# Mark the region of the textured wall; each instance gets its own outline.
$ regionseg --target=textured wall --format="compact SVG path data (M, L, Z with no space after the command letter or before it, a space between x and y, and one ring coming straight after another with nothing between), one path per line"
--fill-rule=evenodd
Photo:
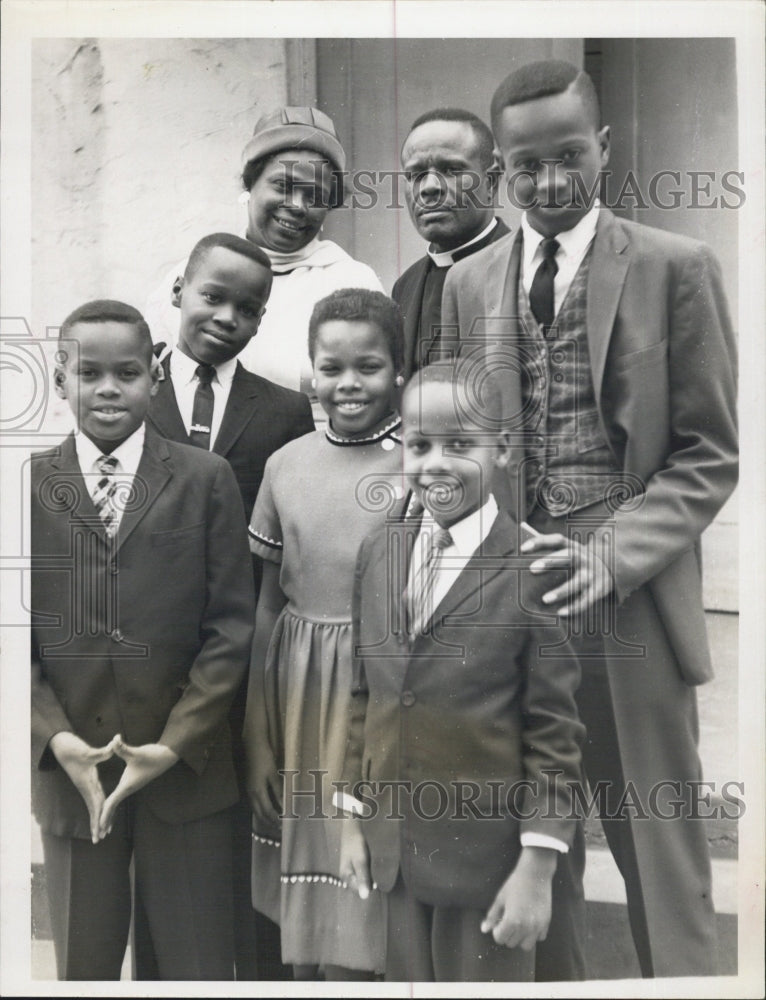
M279 39L38 39L33 42L32 240L34 330L58 324L72 308L93 297L116 297L140 307L160 275L185 255L198 238L214 230L238 231L244 226L245 212L239 204L239 156L259 114L286 101L285 41Z

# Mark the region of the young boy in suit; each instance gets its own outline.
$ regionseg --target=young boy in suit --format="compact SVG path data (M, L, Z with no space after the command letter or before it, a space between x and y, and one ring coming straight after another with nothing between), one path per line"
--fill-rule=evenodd
M131 919L130 866L132 859L161 979L232 979L233 963L230 808L238 799L227 714L248 662L253 627L254 597L241 499L231 467L218 456L161 439L143 424L157 382L149 328L135 309L116 301L95 301L74 310L61 327L55 386L72 409L78 428L59 447L32 457L32 751L34 812L41 826L58 970L61 979L119 979Z
M597 95L588 75L567 63L548 61L521 66L498 87L492 102L492 125L512 190L526 208L519 233L452 267L444 288L443 319L459 331L453 349L501 371L507 424L518 445L509 466L514 509L542 534L524 547L536 556L533 573L567 566L570 578L561 586L548 588L544 602L571 620L579 655L592 657L578 695L578 708L588 731L583 762L591 787L606 790L597 800L607 839L625 881L632 932L644 976L713 974L716 970L716 939L708 845L693 797L700 774L695 687L712 676L701 593L699 538L732 491L737 477L734 340L718 265L709 249L695 241L617 218L594 199L609 156L609 127L601 125ZM538 979L582 977L581 900L566 888L566 871L562 870L562 919L538 954ZM674 785L683 808L650 807L657 790Z
M491 475L509 459L508 438L499 428L499 395L484 384L478 398L468 377L449 364L424 368L409 382L403 397L404 470L424 513L419 524L411 518L386 525L363 542L357 563L354 610L356 664L347 760L339 805L364 813L363 802L372 806L368 819L345 818L341 871L364 899L373 881L387 894L388 921L386 975L388 981L528 981L533 978L535 945L546 933L550 917L551 881L559 852L567 852L577 825L568 796L579 777L581 727L573 700L580 670L559 624L541 605L542 581L529 573L529 561L519 557L519 525L506 513L499 511L490 491Z
M146 419L163 437L209 450L226 458L235 473L248 522L269 456L289 441L314 429L309 399L302 393L287 389L247 370L236 358L256 334L270 294L272 275L269 258L256 244L227 233L215 233L202 238L193 248L183 275L175 278L171 302L181 312L177 346L158 345L163 374ZM289 978L289 973L279 960L279 928L252 908L250 888L251 852L251 810L245 787L245 754L242 738L247 684L243 682L234 700L230 714L235 766L240 790L240 803L232 813L233 827L236 968L238 980ZM139 919L136 929L136 969L150 975L152 966ZM256 600L261 578L261 560L252 555Z

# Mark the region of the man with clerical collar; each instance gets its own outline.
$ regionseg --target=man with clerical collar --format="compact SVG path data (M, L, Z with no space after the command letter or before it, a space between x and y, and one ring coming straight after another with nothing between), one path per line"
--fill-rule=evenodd
M407 206L416 229L429 244L426 255L405 271L393 286L392 296L402 310L404 321L404 380L428 362L428 356L438 340L441 323L441 298L446 275L451 265L496 241L509 232L508 227L492 213L499 172L492 133L484 122L471 112L454 108L440 108L421 115L414 122L403 144L401 156Z

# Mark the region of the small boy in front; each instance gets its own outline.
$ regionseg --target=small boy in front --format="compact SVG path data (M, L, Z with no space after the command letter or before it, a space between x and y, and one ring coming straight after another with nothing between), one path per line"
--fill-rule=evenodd
M177 980L233 978L230 806L238 799L226 713L248 663L254 616L253 583L240 494L231 467L219 455L161 439L143 424L157 381L149 330L140 313L121 302L100 299L74 310L61 327L55 389L70 405L78 427L59 447L32 457L32 666L31 689L33 808L41 828L59 979L119 980L131 920L131 861L161 978Z
M354 606L356 668L344 786L337 800L345 811L341 874L365 896L373 882L388 895L387 981L531 981L536 942L545 937L551 913L551 882L559 852L567 852L576 828L570 801L571 785L579 781L581 728L573 701L580 670L560 626L540 603L545 587L529 571L529 561L519 557L520 526L498 508L491 491L492 476L509 458L508 436L499 431L499 393L481 386L481 413L468 376L447 363L421 369L405 388L402 406L405 471L423 517L390 522L364 541L358 557Z

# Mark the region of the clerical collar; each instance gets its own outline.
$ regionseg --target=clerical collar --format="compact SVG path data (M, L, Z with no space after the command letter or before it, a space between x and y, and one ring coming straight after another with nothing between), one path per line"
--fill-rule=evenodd
M456 261L467 255L463 252L484 240L494 229L498 223L497 218L493 218L486 228L476 236L462 245L449 251L437 252L428 248L427 253L436 266L440 268L449 267Z

